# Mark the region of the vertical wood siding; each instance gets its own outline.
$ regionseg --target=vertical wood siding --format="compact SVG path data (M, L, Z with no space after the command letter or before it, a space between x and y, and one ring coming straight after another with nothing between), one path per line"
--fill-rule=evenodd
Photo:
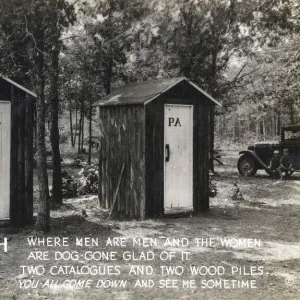
M27 95L26 102L25 125L25 147L24 151L25 161L25 216L25 224L33 224L33 163L34 159L33 146L34 141L33 137L34 119L34 103L35 99L31 96Z
M23 93L18 93L18 112L17 110L18 118L18 132L17 137L18 141L17 158L18 163L17 180L18 184L17 193L17 199L18 207L17 212L18 216L15 220L17 227L21 227L26 222L25 211L26 211L25 204L25 160L24 162L25 156L25 123L26 101L26 94L22 92Z
M22 227L33 222L33 131L33 119L34 99L30 97L11 84L2 82L2 99L11 102L11 137L10 170L10 222L13 227Z
M205 100L199 103L195 103L194 116L194 204L195 212L204 212L208 211L209 207L209 138L210 134L209 125L209 111L210 107Z
M114 210L117 214L127 216L132 218L161 217L164 213L164 104L174 104L193 105L193 203L195 212L206 212L209 208L209 141L213 133L210 132L209 119L212 102L188 84L184 82L179 84L145 106L141 105L131 105L107 106L99 108L100 122L99 184L99 198L100 206L104 208L111 208L123 162L125 162L125 168Z
M17 90L11 85L11 161L10 184L10 194L11 216L10 214L11 222L17 227L19 227L19 222L21 222L21 218L19 216L22 210L18 210L20 206L19 202L18 193L18 145L19 147L18 140L18 99Z
M115 213L132 218L139 218L143 219L145 216L145 122L144 107L141 105L131 105L125 106L99 107L100 142L99 165L99 203L102 208L111 208L113 203L113 198L116 190L123 163L126 163L114 209Z
M164 213L164 101L163 97L159 97L159 98L149 103L146 107L146 217L161 217Z

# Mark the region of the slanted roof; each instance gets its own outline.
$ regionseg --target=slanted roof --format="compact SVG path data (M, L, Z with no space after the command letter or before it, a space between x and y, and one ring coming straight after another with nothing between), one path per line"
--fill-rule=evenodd
M22 90L28 94L36 98L37 96L36 94L22 86L14 81L0 74L0 78L1 78L13 85Z
M173 78L169 78L139 82L125 85L116 89L109 94L104 97L100 100L94 103L93 106L111 106L118 105L141 104L147 104L155 99L162 94L183 81L187 82L193 87L203 94L215 104L221 106L221 104L213 98L191 81L184 77L177 77Z

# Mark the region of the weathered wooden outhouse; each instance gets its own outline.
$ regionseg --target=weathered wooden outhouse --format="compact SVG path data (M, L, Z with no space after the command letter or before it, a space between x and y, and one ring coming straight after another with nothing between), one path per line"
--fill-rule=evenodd
M8 78L0 75L0 225L5 225L9 224L15 227L21 227L32 222L33 214L33 148L34 102L36 95L32 92Z
M126 85L117 89L92 105L99 106L100 147L99 168L99 200L101 207L110 208L114 205L113 210L121 215L142 219L150 217L160 216L171 211L180 210L207 211L209 207L209 141L214 132L210 132L209 120L212 107L219 103L193 83L184 77L141 82ZM121 168L125 166L123 174ZM114 204L115 194L117 196Z

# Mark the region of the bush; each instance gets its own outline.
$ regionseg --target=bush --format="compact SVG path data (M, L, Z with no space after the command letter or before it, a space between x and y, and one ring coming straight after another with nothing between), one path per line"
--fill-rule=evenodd
M98 166L96 163L92 163L92 164L87 166L82 169L79 173L81 175L80 182L79 194L81 195L92 194L97 194L98 192Z
M61 133L60 136L60 144L67 144L69 142L70 138L70 134L68 133Z
M210 177L209 184L209 197L213 197L212 198L216 196L217 194L217 187L215 181L214 183Z
M78 194L78 187L79 189L78 183L74 178L74 177L69 174L68 171L64 170L62 172L62 193L64 198L68 198L77 196Z
M78 155L74 160L74 165L78 167L81 167L86 164L83 155Z

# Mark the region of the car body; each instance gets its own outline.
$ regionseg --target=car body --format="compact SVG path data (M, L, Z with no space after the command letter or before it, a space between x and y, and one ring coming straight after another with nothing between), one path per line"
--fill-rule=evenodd
M274 155L274 151L277 150L279 151L281 157L283 149L287 148L291 157L293 161L293 169L296 171L300 171L300 124L295 124L293 125L289 125L281 128L281 138L280 142L273 141L267 142L267 141L255 143L254 145L250 145L247 150L241 151L239 152L240 156L237 165L239 173L243 176L251 177L255 175L258 169L264 169L271 176L272 172L269 168L270 161Z

